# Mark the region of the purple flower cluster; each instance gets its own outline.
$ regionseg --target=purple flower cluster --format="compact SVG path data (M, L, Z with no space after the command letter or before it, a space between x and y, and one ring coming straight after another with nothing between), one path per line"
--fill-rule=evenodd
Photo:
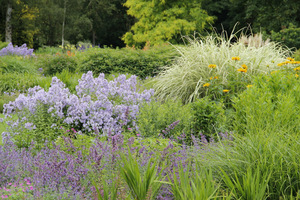
M26 44L23 44L23 45L19 47L17 46L13 46L12 43L9 43L8 46L0 50L0 56L12 55L27 56L32 56L33 52L33 49L28 49Z
M33 127L36 125L26 123L26 120L32 118L40 105L45 105L52 116L62 121L68 127L80 127L80 131L91 133L96 130L105 135L109 133L118 134L129 127L137 130L136 118L139 110L139 104L145 101L149 102L154 92L152 89L138 92L136 87L137 83L137 76L132 76L126 80L126 75L120 75L112 81L106 80L104 74L100 74L98 78L94 78L92 72L88 72L82 76L76 88L77 94L70 93L69 89L65 88L65 84L56 77L53 77L51 85L48 91L38 86L28 89L27 95L21 94L14 101L4 105L4 113L7 117L16 112L21 116L23 111L30 114L26 119L22 120L24 128ZM9 122L9 127L18 127L21 122L19 121ZM55 123L51 126L55 128ZM16 133L10 133L13 135Z

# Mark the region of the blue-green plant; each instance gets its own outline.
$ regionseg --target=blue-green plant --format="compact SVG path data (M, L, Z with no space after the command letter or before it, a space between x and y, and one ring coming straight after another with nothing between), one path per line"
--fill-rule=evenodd
M162 176L161 171L157 171L157 162L152 159L149 160L144 172L141 170L137 161L133 156L129 150L127 155L121 153L121 157L123 164L120 168L121 175L126 183L130 191L132 198L138 200L142 200L151 199L155 197L160 188L162 184Z
M218 196L219 184L214 180L213 173L211 169L205 169L198 166L194 170L190 163L185 169L182 165L178 167L178 171L174 169L172 176L173 177L169 176L169 180L171 185L171 190L173 194L175 199L180 200L187 200L185 199L194 200L203 200L216 199Z
M235 172L233 176L229 176L224 170L220 169L222 179L225 184L226 187L230 190L232 195L237 199L254 200L260 200L267 199L268 197L268 183L270 179L272 172L267 171L261 172L263 171L260 171L259 167L253 169L249 167L244 174L239 174L239 175Z

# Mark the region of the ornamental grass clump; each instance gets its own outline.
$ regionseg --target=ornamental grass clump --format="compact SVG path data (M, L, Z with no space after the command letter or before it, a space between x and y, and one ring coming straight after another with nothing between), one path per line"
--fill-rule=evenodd
M289 55L290 51L279 46L278 44L270 42L256 47L252 45L245 45L242 41L238 42L232 43L233 40L238 40L235 35L231 34L228 39L224 35L218 36L211 36L193 39L186 37L189 45L182 47L176 47L180 54L172 65L163 67L162 71L156 79L154 86L156 90L156 96L162 100L169 99L179 99L186 103L190 102L207 95L211 95L216 99L218 96L223 95L223 90L230 90L234 93L245 89L247 84L251 83L251 77L260 74L265 74L279 68L276 64L283 62L285 58Z

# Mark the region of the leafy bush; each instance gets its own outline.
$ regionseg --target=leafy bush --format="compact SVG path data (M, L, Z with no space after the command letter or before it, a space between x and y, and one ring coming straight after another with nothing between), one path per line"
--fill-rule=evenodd
M253 86L242 93L238 97L234 99L234 106L236 111L234 117L235 118L234 122L235 130L240 134L249 133L254 134L260 131L277 132L285 133L287 134L300 133L300 128L299 124L300 116L300 81L299 77L292 74L288 71L280 71L270 75L260 76L254 80Z
M76 57L71 55L72 54L67 55L63 55L58 54L54 55L40 57L38 65L42 70L42 73L46 76L50 75L51 76L56 75L54 74L60 73L64 70L70 71L71 72L75 72L75 71L77 68L77 61Z
M166 47L159 49L152 49L145 51L140 50L124 49L107 49L109 48L101 49L96 48L89 49L84 52L85 57L83 57L81 62L80 69L83 72L92 71L96 74L102 73L109 74L113 72L125 73L134 74L142 78L149 76L155 76L158 72L160 67L171 64L172 58L173 54L174 56L174 52L170 47Z
M245 89L247 85L251 83L251 77L258 74L266 74L278 68L277 64L282 62L289 54L289 51L283 49L278 45L274 43L269 43L263 46L256 47L248 45L245 45L241 42L234 43L230 42L236 37L232 35L227 39L223 36L217 37L211 36L195 40L189 39L190 44L185 47L179 47L177 48L181 56L176 59L171 66L165 66L163 70L156 79L154 87L156 90L156 96L160 99L177 99L181 100L185 103L191 102L206 95L217 96L222 96L223 92L229 90L235 90L233 92L239 92ZM234 83L234 87L231 85Z
M43 145L45 141L54 141L61 133L61 127L71 128L89 135L95 134L100 132L105 135L121 133L125 129L129 127L136 130L137 126L135 122L139 109L139 104L145 101L149 101L154 91L150 90L145 90L139 93L136 90L137 81L136 76L132 76L127 80L125 75L121 75L112 81L106 81L104 74L100 74L98 78L93 78L92 72L88 72L87 74L83 74L76 88L77 93L73 95L57 77L53 77L51 85L48 92L38 86L28 89L27 95L22 94L13 102L4 105L4 113L8 115L15 113L19 115L19 120L10 122L10 132L3 134L4 139L10 137L22 146L28 146L32 140Z
M33 49L28 49L26 44L23 44L23 45L19 47L17 46L13 46L12 43L9 43L7 46L7 47L1 49L0 52L0 56L12 55L25 56L32 56L33 52Z
M226 124L226 119L224 115L225 113L224 106L221 102L217 102L211 101L208 97L204 97L204 98L198 100L192 103L193 125L193 135L199 138L200 137L200 133L210 136L219 132L223 131L222 129Z
M181 102L169 100L163 103L156 101L152 101L149 103L144 103L140 108L139 113L137 117L137 122L139 133L144 137L158 137L160 136L166 138L172 138L176 139L183 134L190 135L191 127L191 121L192 117L190 105L185 105L183 106Z
M296 26L290 23L288 27L281 30L279 31L281 32L276 32L272 31L271 34L271 39L274 41L279 42L289 47L290 48L295 48L299 49L300 47L300 27L296 27Z

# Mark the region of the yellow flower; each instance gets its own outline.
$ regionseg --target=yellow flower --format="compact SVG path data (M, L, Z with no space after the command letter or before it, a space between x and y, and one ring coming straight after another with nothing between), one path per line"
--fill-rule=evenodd
M208 78L211 80L214 78L212 77Z
M218 76L215 76L214 79L218 79Z
M207 83L203 84L203 87L209 87L210 85L210 83Z
M295 61L293 58L289 57L286 59L290 61Z
M209 64L209 66L207 67L212 68L216 68L216 65L214 64Z
M240 59L240 57L232 57L232 61L233 60L239 61Z
M276 71L272 71L271 74L275 74L277 71L278 73L277 69Z
M244 64L242 64L242 68L247 70L249 68Z
M300 67L296 67L298 68L294 68L295 71L300 71Z
M245 72L243 73L247 72L247 69L241 68L236 71L243 72Z
M224 89L223 92L226 93L230 91L231 90Z
M254 85L247 85L247 88L250 88Z
M297 74L295 74L296 78L298 78L300 76Z

